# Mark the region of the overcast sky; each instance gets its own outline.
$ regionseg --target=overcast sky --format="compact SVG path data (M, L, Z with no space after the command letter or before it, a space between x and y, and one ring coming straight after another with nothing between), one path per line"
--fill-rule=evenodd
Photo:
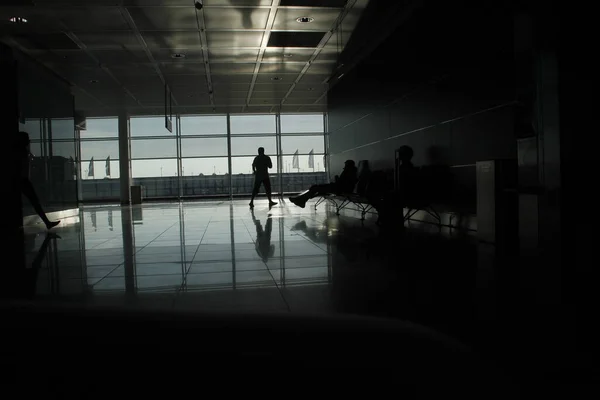
M181 118L182 147L181 145L183 174L187 176L216 173L223 174L228 171L227 154L227 123L226 116L189 116ZM130 123L131 135L132 171L133 177L177 176L177 159L143 160L149 158L177 157L177 143L175 133L170 133L164 126L164 117L132 118ZM277 172L275 115L231 115L232 143L232 174L250 173L252 161L257 152L257 147L264 147L273 162L273 173ZM309 152L313 149L315 171L324 171L323 158L324 149L323 126L323 114L307 114L305 115L282 115L281 120L282 133L307 133L307 135L282 137L283 164L286 171L297 172L291 168L294 151L298 149L300 172L308 172L313 170L308 168ZM119 178L117 128L117 120L113 118L108 119L87 119L87 130L81 132L82 179L88 179L89 160L94 159L94 175L96 179L105 177L106 158L110 156L111 178ZM62 155L60 146L54 146L53 154ZM206 135L215 137L194 138L193 135ZM92 138L105 140L95 141L85 141ZM65 149L64 153L70 153L70 149ZM250 134L255 136L237 136Z

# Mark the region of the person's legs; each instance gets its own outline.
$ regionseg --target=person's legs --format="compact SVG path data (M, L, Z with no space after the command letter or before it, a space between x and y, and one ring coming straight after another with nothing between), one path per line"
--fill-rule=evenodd
M48 229L49 229L59 224L60 221L56 221L52 222L48 219L40 203L36 193L31 182L27 179L23 179L21 183L22 190L23 194L27 197L37 213L45 224Z
M254 199L258 193L262 182L263 181L257 178L259 177L255 177L255 180L253 189L250 203L250 207L251 207L255 206L253 204Z
M290 198L290 201L296 205L304 208L307 201L319 195L323 195L328 194L335 193L336 185L332 183L332 184L313 185L309 190L303 192L297 196Z
M273 205L278 204L272 200L272 190L270 180L271 179L267 178L263 181L264 184L266 193L269 201L269 205Z

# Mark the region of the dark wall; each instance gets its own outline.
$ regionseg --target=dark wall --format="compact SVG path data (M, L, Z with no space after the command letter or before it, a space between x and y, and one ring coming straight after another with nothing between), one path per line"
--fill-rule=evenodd
M14 56L17 66L18 97L19 115L19 129L29 133L31 141L31 151L34 156L31 166L30 177L45 212L59 211L76 208L78 203L76 171L76 161L77 157L74 121L74 101L68 84L26 56L15 51ZM35 214L28 200L23 199L24 216Z
M513 35L513 15L512 10L488 6L484 2L464 1L460 2L425 2L391 35L351 71L345 74L331 90L328 97L331 167L332 175L338 173L346 159L370 160L372 169L394 169L394 150L403 145L410 145L415 150L414 165L444 164L452 167L456 197L451 201L474 212L475 202L475 161L502 158L516 158L516 142L514 132L514 102L515 97Z

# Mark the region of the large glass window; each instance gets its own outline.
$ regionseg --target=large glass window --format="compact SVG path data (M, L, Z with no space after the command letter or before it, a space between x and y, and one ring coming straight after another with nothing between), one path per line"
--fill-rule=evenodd
M217 158L186 158L182 160L182 176L198 176L221 175L228 174L228 161L226 157L221 157Z
M181 153L182 157L199 157L222 156L227 156L227 137L221 138L181 138Z
M118 160L119 156L119 147L118 140L113 140L91 141L81 141L81 156L82 160L90 160L94 157L94 160L106 160L109 156L111 160Z
M275 115L232 115L230 119L231 129L231 135L244 134L276 134L276 119Z
M147 136L170 136L175 137L175 132L170 132L166 129L165 124L165 120L164 116L162 117L130 117L130 133L132 137Z
M177 144L175 138L169 139L138 139L132 138L131 143L131 159L143 159L162 158L177 157Z
M80 131L80 135L81 139L96 138L118 138L118 118L88 118L86 121L86 129Z
M183 116L180 118L181 124L181 135L227 135L227 115L219 115L217 116Z
M269 137L234 137L231 139L232 155L236 156L241 155L258 155L258 148L262 146L265 150L265 154L270 156L272 158L277 155L276 142L276 136L271 136Z
M80 144L80 154L81 194L84 201L97 200L116 200L120 198L119 168L118 121L117 117L107 118L86 118L86 130L79 130Z
M318 133L323 134L324 130L324 121L323 114L303 114L289 115L281 114L281 133Z
M324 119L322 114L280 115L281 132L277 131L277 115L223 115L187 115L176 118L172 133L164 128L164 117L131 117L129 121L132 177L134 185L142 185L145 198L160 197L203 196L251 193L254 180L252 163L259 147L264 147L273 164L270 174L274 193L300 191L315 183L324 183L328 181L325 171ZM86 131L80 131L80 161L83 200L114 200L119 198L119 161L118 118L88 118ZM52 151L56 154L72 154L71 143L58 141ZM40 128L32 123L30 129L40 135ZM281 140L281 154L277 144ZM231 145L228 149L228 136Z
M287 155L294 154L297 150L299 154L309 154L311 151L315 154L324 154L324 139L322 135L320 136L282 136L281 142L282 150L282 154Z

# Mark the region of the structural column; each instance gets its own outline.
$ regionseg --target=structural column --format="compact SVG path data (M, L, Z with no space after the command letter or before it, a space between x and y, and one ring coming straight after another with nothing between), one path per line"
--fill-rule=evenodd
M122 205L129 205L131 201L131 189L130 189L132 182L131 176L130 155L130 140L128 116L126 112L120 112L118 116L118 128L119 150L120 189L120 200Z

